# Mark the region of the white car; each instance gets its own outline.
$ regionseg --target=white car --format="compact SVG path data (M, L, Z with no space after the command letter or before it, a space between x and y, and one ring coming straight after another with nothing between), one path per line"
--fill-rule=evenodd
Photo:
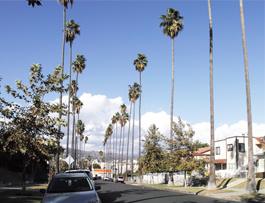
M110 178L108 177L104 177L103 180L106 181Z
M116 182L119 182L124 183L124 177L122 176L118 176L116 180Z
M97 203L101 203L101 201L96 191L97 190L101 189L101 186L93 186L93 185L89 177L84 173L67 173L63 174L57 174L53 177L48 186L46 190L44 189L40 189L40 192L45 194L41 202L42 203L86 203L90 202Z
M64 172L67 173L86 173L90 179L94 186L95 186L95 182L94 182L92 174L90 170L86 169L77 169L75 170L68 170Z

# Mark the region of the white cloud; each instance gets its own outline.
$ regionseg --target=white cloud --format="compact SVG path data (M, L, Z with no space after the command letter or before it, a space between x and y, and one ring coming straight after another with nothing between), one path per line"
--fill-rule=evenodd
M95 151L103 150L103 142L106 128L111 122L111 118L116 112L120 111L120 107L124 102L121 97L113 98L108 98L104 95L92 95L88 93L84 93L79 97L83 104L79 117L85 123L86 129L84 135L90 134L89 139L86 145L86 150L97 150ZM159 129L159 130L164 136L169 137L170 115L163 111L155 113L153 112L148 112L142 115L141 124L142 129L141 131L142 139L146 133L149 127L154 123ZM215 128L215 140L222 139L233 136L239 136L247 132L247 121L240 121L232 125L223 124ZM205 143L210 143L210 123L206 122L202 122L191 126L195 132L194 139L195 140L199 139L200 142ZM260 124L252 123L253 131L253 137L261 137L265 136L265 124ZM138 154L139 136L139 121L135 118L134 127L134 152ZM125 136L124 145L125 153L127 144L128 128L128 123L127 123L124 136ZM72 116L70 116L70 130L69 145L71 148L72 128ZM67 139L66 132L66 128L62 129L65 134L64 138L61 143L65 148ZM131 145L132 131L133 123L131 119L130 128L130 147ZM68 96L64 96L63 101L66 105L68 102ZM118 140L120 136L120 129L118 126ZM174 121L178 121L178 118L174 116ZM51 102L59 102L58 98L57 100ZM127 110L129 113L129 105ZM131 154L131 147L129 151ZM77 121L77 114L76 119Z

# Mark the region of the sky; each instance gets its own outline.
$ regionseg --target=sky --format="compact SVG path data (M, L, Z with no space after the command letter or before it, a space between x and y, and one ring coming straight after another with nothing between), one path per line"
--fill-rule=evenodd
M190 123L195 132L194 140L198 139L201 143L209 143L210 137L210 103L209 70L209 22L208 5L206 0L145 1L83 0L75 0L73 6L69 6L66 12L66 22L72 19L80 25L81 32L73 42L72 58L73 62L77 54L83 54L87 60L85 69L78 79L79 87L77 95L84 104L80 113L80 119L85 123L86 129L83 135L89 135L89 139L85 150L103 150L103 142L106 129L115 113L120 111L120 105L126 103L128 114L130 110L130 102L128 98L128 88L135 82L139 83L139 72L135 70L133 63L139 52L147 57L148 63L142 74L141 125L142 138L146 133L150 125L154 123L163 135L169 138L171 94L172 60L172 52L171 39L163 34L159 25L161 21L159 17L166 14L168 7L178 10L183 18L184 28L174 40L175 73L174 90L174 122L179 117L184 121ZM0 35L1 83L1 96L9 101L22 102L14 99L5 92L4 86L8 84L15 89L15 79L22 80L23 84L28 84L29 73L32 63L41 64L45 75L52 73L55 67L62 64L63 14L63 7L55 0L41 0L42 6L28 7L26 0L0 0L0 6L1 30ZM214 125L215 131L215 141L233 136L239 136L247 132L246 88L239 4L239 0L212 0L213 46ZM246 35L251 98L253 137L265 137L265 105L264 38L265 4L263 0L243 0ZM136 154L139 144L139 101L135 101L135 112L134 145ZM70 45L66 42L65 49L64 71L69 75ZM51 102L58 102L59 94L49 94L44 99ZM63 94L63 102L67 104L68 94ZM66 135L61 142L62 146L66 146ZM125 130L127 138L128 123ZM72 79L76 74L72 72ZM62 128L65 133L67 128ZM68 84L67 80L64 85Z

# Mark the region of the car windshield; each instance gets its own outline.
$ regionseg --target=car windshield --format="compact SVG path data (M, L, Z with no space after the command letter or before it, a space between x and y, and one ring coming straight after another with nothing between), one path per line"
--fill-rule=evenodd
M54 178L50 184L48 189L47 192L48 193L60 193L73 192L88 191L93 190L93 188L90 182L87 177L70 177L68 178Z

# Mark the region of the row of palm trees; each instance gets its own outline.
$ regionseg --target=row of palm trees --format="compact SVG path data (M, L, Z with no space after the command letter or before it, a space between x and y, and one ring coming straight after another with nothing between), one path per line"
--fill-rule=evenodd
M244 60L245 67L246 89L247 110L248 126L248 169L249 167L248 173L247 190L252 193L256 192L255 180L254 169L253 157L252 124L251 104L250 95L249 76L247 54L244 19L243 4L242 0L239 0L240 13L241 21L242 39ZM160 18L163 22L158 25L163 28L163 34L171 38L172 42L172 75L171 98L170 134L170 138L172 141L172 134L173 112L173 105L174 83L174 39L183 28L183 18L178 11L172 8L167 9L167 15L161 15ZM215 189L216 187L215 171L214 148L214 119L213 96L213 40L212 19L211 4L210 0L208 0L209 22L209 27L210 51L209 55L210 73L210 144L211 148L210 165L210 173L209 178L208 189Z
M84 138L85 125L79 118L80 111L83 105L83 104L76 95L78 90L78 75L82 73L85 68L85 63L86 59L85 59L84 55L78 54L76 56L76 60L72 63L72 46L77 34L80 35L80 26L77 22L76 24L73 19L70 19L69 22L66 22L66 10L69 4L73 5L73 0L59 0L63 6L63 34L62 57L62 75L64 72L64 58L65 42L69 42L70 46L70 52L69 75L69 79L68 90L69 88L68 97L68 104L67 127L67 138L66 155L70 154L69 153L69 140L70 134L69 136L70 124L70 107L72 104L72 113L73 117L72 134L71 155L75 158L74 167L78 166L77 165L78 151L78 140L76 134L79 134L80 144L81 148L81 143L85 138L85 144L89 137ZM72 69L76 74L76 80L71 80L72 74ZM62 93L60 93L60 105L62 105ZM76 124L75 117L75 113L79 114L78 115L78 119ZM57 174L59 171L59 164L56 164L58 169L57 170ZM61 118L61 113L59 113L59 117ZM59 125L59 130L61 128ZM60 85L63 86L63 84Z
M251 192L256 192L253 162L252 133L252 122L249 80L248 67L246 43L244 21L243 4L242 0L239 0L241 21L242 37L244 60L245 67L246 87L247 106L248 128L248 141L249 145L248 156L249 168L247 189ZM159 26L163 28L163 33L172 39L172 74L171 97L170 136L172 140L173 107L174 81L174 39L183 28L182 16L180 16L180 13L172 8L167 9L167 15L161 15L160 18L162 21ZM212 65L213 61L212 57L213 43L211 7L210 0L208 0L209 19L210 47L210 113L211 131L210 140L211 148L210 171L210 180L209 189L216 188L214 162L214 122L213 99L213 85L212 73L213 67ZM71 74L71 51L72 43L75 38L75 35L80 33L79 25L72 20L67 24L68 30L65 29L66 22L65 24L66 9L69 3L73 5L73 0L60 0L62 5L64 5L63 20L63 37L62 60L62 66L64 69L64 51L65 41L70 42L70 76ZM141 73L146 65L148 60L144 61L141 54L138 54L138 60L134 60L134 64L139 73L140 82L138 94L139 100L139 158L141 153L141 82ZM78 75L85 67L85 58L80 54L77 58L76 66L74 62L74 66L76 73L75 95L76 97ZM73 117L73 123L72 146L74 145L75 107L74 106ZM134 137L134 117L133 119L132 141ZM60 93L60 105L62 105L62 93ZM135 110L135 101L133 102L129 94L130 102L134 103L134 112ZM133 146L134 142L132 142L132 161L133 159ZM69 130L69 114L68 116L68 132ZM57 172L59 172L59 164L57 164ZM71 84L71 75L68 83ZM69 132L67 135L67 139L69 139ZM116 147L117 145L117 134L116 136ZM67 153L68 151L68 140L67 142ZM57 160L59 160L59 156L57 156ZM61 119L61 112L59 115ZM69 93L69 99L70 97L70 91ZM130 175L133 175L132 171ZM128 136L129 138L129 131Z
M130 136L130 127L131 119L132 103L133 105L133 122L131 143L132 147L131 162L131 176L133 179L133 170L134 148L134 131L135 109L135 104L136 100L140 97L140 85L134 82L133 86L129 85L129 99L131 103L130 106L130 114L127 113L127 107L124 103L120 107L120 112L115 113L111 119L111 122L105 132L105 138L103 144L105 147L105 154L109 155L107 156L112 158L108 161L112 162L112 167L115 171L115 177L116 175L116 165L118 174L123 174L123 170L122 163L124 159L124 148L125 130L125 126L129 120L129 125L128 130L127 139L126 162L125 177L127 177L129 161L129 150L130 144L129 146ZM120 135L118 139L118 124L120 124ZM108 142L110 139L108 150L108 152L106 153L106 145ZM111 142L112 134L113 136L112 143ZM139 142L139 146L142 144ZM119 140L119 145L118 143Z

